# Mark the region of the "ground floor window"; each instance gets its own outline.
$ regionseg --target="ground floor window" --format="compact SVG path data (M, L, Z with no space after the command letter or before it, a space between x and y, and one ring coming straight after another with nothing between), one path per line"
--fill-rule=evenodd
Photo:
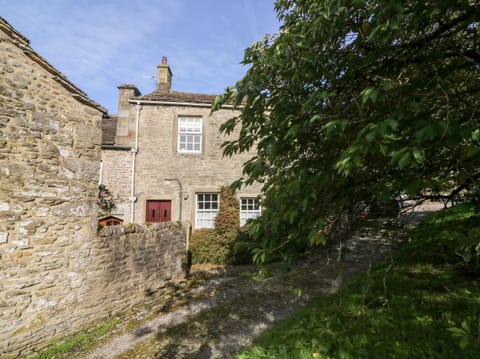
M217 214L219 210L219 193L196 193L196 208L195 219L196 217L195 227L196 229L203 228L214 228L214 221Z
M241 198L240 209L240 224L241 226L245 225L248 219L253 219L259 217L261 214L261 209L259 199L255 197L251 197L253 198Z

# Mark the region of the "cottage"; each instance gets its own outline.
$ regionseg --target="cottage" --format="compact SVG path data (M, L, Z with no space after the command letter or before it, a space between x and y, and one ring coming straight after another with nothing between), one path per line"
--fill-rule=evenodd
M126 84L119 86L118 114L104 120L103 127L101 182L114 194L119 198L116 212L112 214L128 223L138 223L185 220L191 221L194 229L213 227L215 217L219 208L219 196L220 188L231 183L241 177L243 163L252 157L253 153L238 154L233 157L223 157L222 144L227 138L219 134L219 127L223 122L237 114L235 109L225 107L213 113L210 111L215 95L186 93L172 90L172 72L165 57L158 67L157 89L152 93L142 96L134 85ZM241 204L241 223L260 214L259 202L260 186L256 185L241 189L237 194Z

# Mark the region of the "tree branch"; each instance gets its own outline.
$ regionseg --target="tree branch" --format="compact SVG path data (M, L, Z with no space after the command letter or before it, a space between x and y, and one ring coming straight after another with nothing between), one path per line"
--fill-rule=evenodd
M449 22L441 25L434 31L423 38L418 39L408 43L402 44L401 47L423 47L427 43L433 40L438 37L442 34L448 31L460 23L480 12L478 5L470 7L466 12L459 16L453 19Z

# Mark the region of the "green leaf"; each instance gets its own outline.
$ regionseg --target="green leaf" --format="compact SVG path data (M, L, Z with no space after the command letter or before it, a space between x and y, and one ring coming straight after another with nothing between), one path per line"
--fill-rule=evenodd
M325 131L328 136L338 134L344 131L346 127L347 123L345 120L335 120L327 123L323 127Z
M389 151L389 147L384 144L381 144L379 147L380 153L384 156L386 156L387 155Z
M352 166L351 160L351 156L347 156L338 161L335 165L335 167L339 172L345 176L347 176L350 174Z
M424 150L419 149L418 147L414 147L412 151L413 156L414 158L418 163L422 163L425 159L425 155L423 151Z
M212 105L212 111L215 111L219 109L223 101L223 96L219 95L220 96L216 96Z
M385 133L389 130L395 130L398 128L399 124L395 119L391 118L386 118L379 127L381 128L382 135Z
M312 124L316 122L318 122L322 120L323 118L324 117L320 114L316 114L310 118L309 123Z
M401 170L407 167L411 162L412 157L410 152L405 152L402 156L398 162L399 169Z
M398 163L402 157L403 157L406 152L408 152L408 148L402 148L402 149L392 152L391 156L392 160L394 163Z
M367 87L369 88L365 88L360 94L360 98L363 105L364 104L368 101L376 102L379 93L379 89L377 88L371 87Z
M372 142L376 139L377 133L376 129L374 129L372 130L367 132L365 138L367 142Z
M476 142L480 142L480 129L476 129L472 134L472 140Z
M399 169L401 170L408 166L411 162L412 158L412 154L408 148L403 148L397 151L396 151L391 155L393 163L397 164Z
M300 124L296 124L292 125L285 136L286 139L292 137L297 137L298 133L302 130L303 126Z

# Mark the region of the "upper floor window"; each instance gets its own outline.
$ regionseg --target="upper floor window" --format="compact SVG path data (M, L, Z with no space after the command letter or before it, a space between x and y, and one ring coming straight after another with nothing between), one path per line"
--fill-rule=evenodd
M202 118L198 117L179 117L178 124L178 153L201 153L202 147Z
M245 225L248 219L254 219L260 216L261 214L261 208L260 203L258 198L241 198L240 209L240 224L241 226Z

